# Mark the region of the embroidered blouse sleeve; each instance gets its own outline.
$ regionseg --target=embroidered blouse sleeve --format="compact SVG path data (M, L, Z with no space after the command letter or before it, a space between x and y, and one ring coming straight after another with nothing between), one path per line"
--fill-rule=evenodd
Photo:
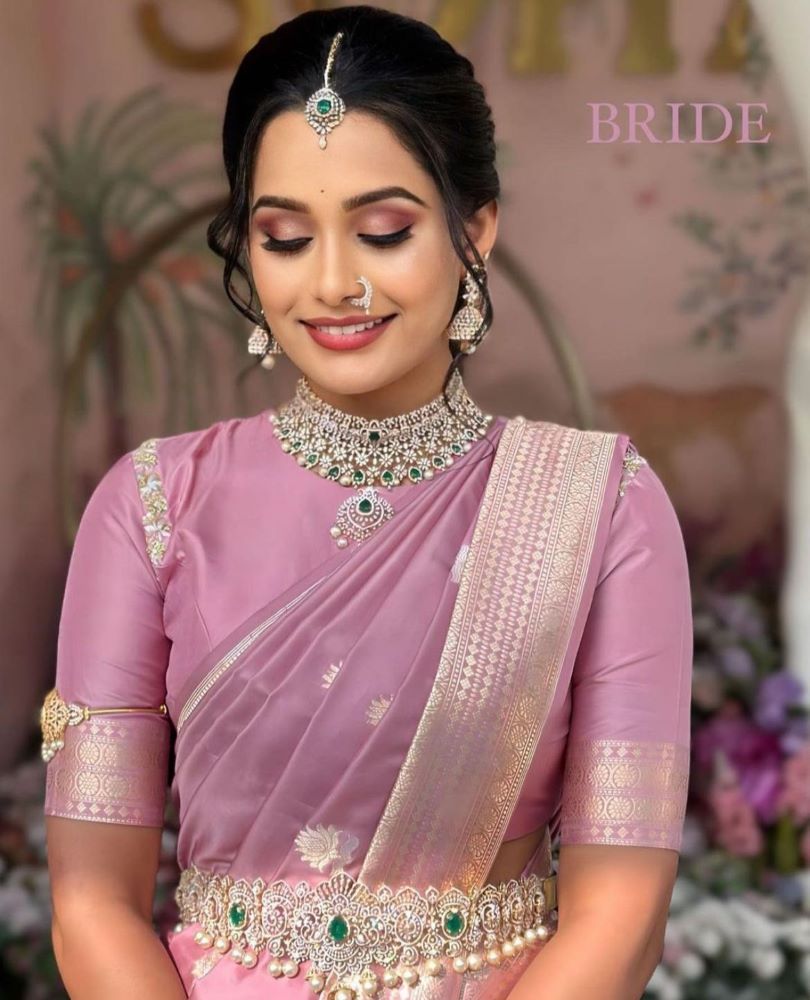
M662 847L680 850L689 774L690 711L693 640L690 582L684 545L678 518L661 481L631 442L626 453L625 464L600 574L573 670L571 718L563 781L560 828L560 844L588 843Z
M47 815L129 825L162 826L168 771L170 726L165 707L165 680L170 644L163 629L163 597L158 572L171 528L154 439L120 458L104 475L85 508L72 551L64 593L57 644L56 687L46 696L42 711L43 756L47 761L45 811Z

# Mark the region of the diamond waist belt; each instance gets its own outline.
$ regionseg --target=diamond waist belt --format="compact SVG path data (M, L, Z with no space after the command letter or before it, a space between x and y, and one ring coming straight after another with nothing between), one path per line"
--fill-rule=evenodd
M528 947L543 944L556 930L556 874L543 877L535 873L499 883L488 883L469 894L453 886L441 892L430 885L424 892L408 886L394 890L383 884L373 889L340 870L319 884L237 879L204 871L192 866L182 871L176 895L182 926L200 924L194 940L217 959L223 954L244 967L253 968L265 952L269 960L263 966L272 977L296 977L302 963L310 963L306 977L316 995L326 990L330 1000L344 1000L377 995L383 987L414 986L422 976L471 973L507 962ZM200 976L212 965L202 958Z

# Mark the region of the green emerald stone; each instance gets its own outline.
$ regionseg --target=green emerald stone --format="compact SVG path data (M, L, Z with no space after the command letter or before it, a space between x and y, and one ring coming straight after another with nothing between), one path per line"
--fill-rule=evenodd
M332 465L328 470L327 474L329 478L334 479L338 479L340 476L340 467L336 465Z
M339 943L345 941L349 934L349 927L347 922L342 915L336 915L330 922L328 926L327 931L330 936L334 941Z
M245 906L239 903L235 903L230 906L228 913L229 924L237 930L245 925L247 916Z
M464 931L465 925L465 919L462 913L457 910L450 910L445 915L443 924L446 934L451 937L458 937Z
M296 450L300 449L302 447L302 443L300 440L296 440L291 443L291 447Z
M386 484L393 483L394 481L394 473L390 470L384 470L381 475L381 481Z
M380 432L376 430L373 430L368 432L368 440L371 442L376 442L380 440Z
M461 445L454 442L451 446L451 450L455 453L461 453L463 449Z
M410 479L415 482L421 480L423 476L422 471L417 467L411 467L408 474Z
M444 467L445 463L444 457L438 456L434 456L433 461L433 465L438 468Z
M359 513L367 514L371 513L373 506L372 502L369 498L364 498L359 501L358 506Z
M361 470L355 470L352 476L353 483L361 483L365 482L365 473Z
M319 457L317 453L311 453L307 455L306 460L307 465L310 466L317 464Z
M319 114L324 115L328 114L332 108L332 102L328 99L322 98L317 101L316 108Z

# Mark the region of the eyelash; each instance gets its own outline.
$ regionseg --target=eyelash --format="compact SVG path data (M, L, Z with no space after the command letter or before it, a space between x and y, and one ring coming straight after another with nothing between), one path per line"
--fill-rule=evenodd
M266 241L262 243L262 247L272 252L284 255L292 255L298 253L310 242L309 237L296 240L280 241L268 235ZM409 225L399 231L381 236L360 236L369 244L379 249L384 249L399 245L411 237L410 231L413 226Z

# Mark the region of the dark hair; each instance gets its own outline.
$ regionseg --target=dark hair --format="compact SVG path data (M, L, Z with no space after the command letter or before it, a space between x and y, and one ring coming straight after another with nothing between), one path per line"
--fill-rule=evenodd
M472 65L431 27L420 20L365 5L304 12L259 39L242 60L229 90L223 126L223 156L231 193L227 203L207 227L208 244L224 261L224 290L235 307L253 323L261 322L243 251L248 232L253 169L263 130L272 118L289 109L304 111L308 96L321 87L329 48L336 31L344 31L330 75L330 83L346 103L346 111L361 110L383 121L434 180L442 196L451 240L461 262L484 263L462 225L482 206L499 196L500 186L495 163L494 125L483 87L475 79ZM472 273L482 295L483 321L472 341L479 344L492 324L493 310L485 279ZM466 356L451 342L452 361L444 380L443 393L454 371ZM250 293L246 300L232 286L234 269L244 278ZM462 304L461 286L455 308Z

